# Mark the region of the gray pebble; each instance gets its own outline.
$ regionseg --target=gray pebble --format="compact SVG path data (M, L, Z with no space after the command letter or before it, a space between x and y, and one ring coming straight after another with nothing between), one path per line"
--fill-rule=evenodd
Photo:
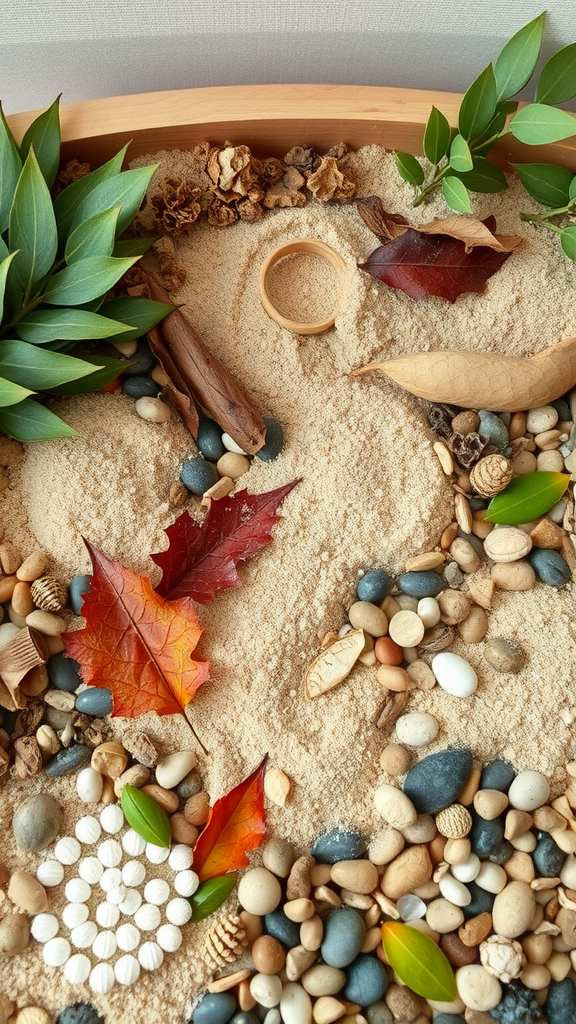
M273 838L264 845L262 853L264 866L275 875L282 878L287 878L294 863L295 859L295 854L294 849L291 843L281 838Z
M489 440L497 450L503 452L509 443L509 439L508 430L500 418L494 413L488 410L479 410L480 424L478 428L478 432L481 437Z
M266 433L265 445L259 451L255 453L256 457L262 461L269 462L277 458L283 447L284 440L282 427L280 423L272 417L267 416L263 418L267 428Z
M77 695L75 705L77 711L88 715L97 716L101 716L111 713L113 706L112 694L109 689L101 687L89 687Z
M347 966L353 962L359 954L363 944L366 930L363 918L354 908L347 906L342 906L331 911L326 919L323 940L321 947L321 956L326 963L333 967L342 968Z
M501 673L510 673L514 674L519 672L526 662L526 654L519 645L507 639L500 637L493 637L486 642L484 649L484 655L489 664L497 671Z
M135 399L146 396L157 398L162 389L161 385L148 376L140 375L135 375L124 379L122 386L122 393Z
M202 458L194 458L186 460L182 463L180 474L180 479L188 491L200 497L219 480L219 475L214 464Z
M383 1001L379 1001L364 1010L364 1015L368 1023L369 1024L394 1024L394 1018L391 1012Z
M70 712L65 712L58 709L47 706L44 718L44 722L57 732L58 732L66 728L71 720L72 716Z
M408 594L419 599L426 597L436 597L445 587L444 578L432 570L425 570L423 571L412 571L401 574L398 580L398 587L403 593Z
M180 799L184 801L195 795L203 789L203 782L197 769L192 769L176 787L176 792Z
M51 684L58 689L72 693L78 688L82 682L79 672L80 664L72 658L66 656L64 652L59 652L47 660L46 667Z
M404 781L403 790L412 802L419 814L435 814L444 809L454 802L468 780L473 766L472 752L467 748L450 748L427 756L418 762L408 773Z
M20 848L29 852L37 852L44 849L51 844L60 831L62 812L60 806L52 795L41 793L28 798L19 806L14 814L12 825L17 843Z
M90 589L92 576L88 575L78 575L73 577L70 581L68 592L68 602L70 607L74 614L78 616L82 614L83 597Z
M534 569L539 580L549 586L557 588L561 587L571 579L571 572L570 568L558 551L551 549L541 549L535 548L528 554L528 560Z
M92 1004L77 1002L64 1009L57 1019L56 1024L104 1024L104 1020Z
M91 759L92 751L90 747L82 744L75 744L75 745L62 749L52 758L48 761L45 771L48 776L54 778L60 777L71 773L88 764Z
M456 562L450 562L446 567L443 574L446 583L452 588L457 588L463 583L464 575Z
M217 462L224 454L226 450L222 442L222 428L217 425L215 421L200 414L198 432L196 443L201 454L210 461Z
M324 863L333 864L342 860L352 860L361 857L367 847L361 834L351 830L347 831L336 829L330 829L317 838L312 848L311 853L316 860Z

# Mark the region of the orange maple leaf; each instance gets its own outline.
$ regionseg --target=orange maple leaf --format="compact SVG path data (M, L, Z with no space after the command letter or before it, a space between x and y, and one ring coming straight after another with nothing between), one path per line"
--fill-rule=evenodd
M192 660L192 654L202 633L192 601L188 597L166 602L153 590L148 578L109 558L85 541L92 561L93 575L89 592L84 595L82 613L86 620L85 628L63 635L66 653L80 663L80 674L86 685L109 688L113 698L113 715L135 717L152 710L161 715L181 713L209 674L209 663Z
M207 823L194 847L194 869L202 882L250 864L245 852L259 846L265 831L264 776L268 757L267 753L257 769L230 792L218 800L210 810Z

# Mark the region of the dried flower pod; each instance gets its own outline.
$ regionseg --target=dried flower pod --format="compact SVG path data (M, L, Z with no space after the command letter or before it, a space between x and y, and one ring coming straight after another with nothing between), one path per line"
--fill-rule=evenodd
M31 597L36 607L44 611L58 612L65 606L67 599L67 589L65 584L60 580L55 577L45 575L31 582L30 593Z
M521 944L515 940L498 934L494 934L480 944L480 957L481 963L488 972L506 984L520 976L525 965L526 961Z
M495 453L483 457L473 467L470 474L470 482L473 489L477 494L486 497L491 497L499 493L509 484L513 476L513 467L511 462L501 454Z
M323 156L318 167L307 179L306 186L316 199L323 201L335 200L346 201L352 198L356 189L355 182L345 176L338 166L337 160L331 156Z
M472 827L472 817L468 809L460 804L453 804L438 813L435 818L435 822L439 833L449 839L458 839L463 838L468 835Z
M454 633L451 627L443 623L439 623L425 631L424 635L418 646L421 650L433 652L437 652L445 650L450 647L454 639Z
M452 433L448 440L449 448L456 457L459 464L465 469L469 469L478 462L490 447L490 440L481 437L477 432L471 432L466 434Z
M207 933L204 944L203 958L208 967L214 972L227 965L235 962L242 954L247 944L247 936L241 918L235 915L228 914L222 916L216 920Z
M453 435L452 421L459 412L459 408L445 403L429 403L427 415L430 427L441 437L447 440Z
M201 189L185 180L167 179L163 182L162 191L151 200L158 226L167 235L179 236L186 233L195 222L200 214L201 210L200 200L201 196Z

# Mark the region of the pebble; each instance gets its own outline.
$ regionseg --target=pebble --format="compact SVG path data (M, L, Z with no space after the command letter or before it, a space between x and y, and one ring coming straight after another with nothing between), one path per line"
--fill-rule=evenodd
M123 371L124 377L132 376L136 376L149 373L154 367L156 360L150 349L148 342L144 339L139 339L137 348L134 353L130 358L129 363Z
M68 836L60 839L56 845L54 851L54 857L64 865L70 865L76 863L81 854L81 849L80 844L76 838Z
M427 597L419 600L417 608L417 613L427 629L437 625L440 620L441 612L438 602L434 597Z
M396 735L401 744L405 744L409 746L421 747L429 745L438 736L439 726L437 720L430 714L423 712L410 712L398 718L396 722Z
M555 426L559 419L558 412L551 404L546 406L536 407L527 411L526 430L530 433L537 434L543 431L551 429Z
M113 708L113 702L112 695L109 689L101 687L89 687L77 696L75 705L77 711L93 716L103 716L111 713Z
M374 791L374 803L378 811L388 824L399 831L413 825L417 817L417 810L413 802L407 794L393 785L383 784Z
M53 914L45 913L38 913L32 920L30 928L30 932L33 938L39 942L44 943L57 935L59 928L59 924L58 920Z
M95 916L97 922L100 927L106 930L110 929L116 926L120 917L120 908L107 902L103 902L97 907ZM105 940L100 939L98 951L94 950L95 954L102 958L102 954L100 950L100 945L103 945ZM112 934L107 931L100 934ZM112 955L115 949L107 955Z
M510 673L515 674L519 672L526 662L526 656L524 651L514 642L502 637L493 637L488 640L485 645L483 650L484 656L490 665L497 671L504 674Z
M493 566L491 574L492 582L498 587L506 591L524 591L532 589L536 581L536 575L534 570L528 561L522 559L514 562L504 563L498 563Z
M546 833L539 833L538 839L536 847L532 853L532 860L537 871L542 877L554 877L559 876L567 856L560 850L552 836Z
M193 853L191 849L184 844L176 844L169 852L168 863L170 868L175 871L186 870L192 866L193 862Z
M510 762L504 759L496 759L485 766L482 771L479 788L497 790L506 794L515 777L516 773L514 768Z
M101 773L90 766L83 769L78 775L76 782L76 787L78 795L83 802L88 803L98 802L101 800L104 780Z
M112 834L116 834L121 830L125 823L124 814L120 805L116 804L110 804L103 809L100 815L100 823L105 832Z
M471 896L469 891L464 883L458 880L449 873L447 873L440 879L439 884L440 892L443 897L451 903L458 907L466 907L471 901Z
M106 839L98 845L97 856L105 868L116 868L122 859L122 849L120 843L113 839Z
M473 824L469 834L473 852L481 858L489 857L498 848L504 837L504 823L502 819L498 818L490 820L482 818L477 813L473 813Z
M540 581L551 587L559 588L570 581L572 575L570 567L558 551L551 549L537 548L530 552L528 559Z
M137 399L146 396L157 398L161 390L161 386L150 377L142 375L135 375L124 379L121 387L122 393L132 398Z
M388 620L386 615L379 607L366 601L356 601L350 607L348 613L349 620L354 629L362 629L372 637L379 637L385 635L388 629Z
M528 812L540 807L546 803L550 796L550 788L547 778L541 773L534 770L527 770L519 773L513 781L508 791L510 805L514 808Z
M359 601L368 602L378 605L380 605L392 590L393 582L391 578L385 570L378 569L368 571L360 580L357 587L357 597Z
M158 846L156 844L148 843L146 845L146 856L150 863L157 864L164 863L168 858L170 854L169 848Z
M66 883L65 890L65 896L69 903L86 903L90 898L92 894L91 885L81 878L72 878Z
M487 820L493 820L506 810L508 803L507 795L496 789L479 789L475 795L473 800L474 808L481 817Z
M101 880L104 870L102 863L95 857L91 856L82 859L78 866L78 876L90 885L95 885Z
M437 654L433 657L431 664L432 670L440 687L448 693L455 697L464 698L469 696L476 691L478 684L478 677L470 663L460 656L449 652L444 651Z
M98 963L92 970L89 979L89 985L92 990L98 994L107 994L113 987L115 978L113 969L111 965L106 963Z
M423 598L430 597L434 598L446 587L443 579L439 574L432 570L426 570L418 572L407 572L400 575L397 582L400 590L404 593L413 596L419 600Z
M321 954L324 961L331 966L341 968L347 966L353 962L360 952L364 941L366 930L363 918L355 909L347 906L342 906L331 911L325 923L324 937L321 947Z
M88 919L86 922L78 926L71 931L70 940L73 946L77 948L84 949L91 947L98 933L97 925Z
M161 913L157 905L153 905L148 903L144 903L134 912L134 920L136 925L140 930L145 931L153 930L159 927L161 919Z
M376 866L368 860L340 861L331 867L331 879L340 887L356 893L369 894L375 890L378 884L378 872Z
M508 431L501 418L494 413L488 410L478 410L480 421L477 432L484 438L489 440L494 447L499 451L504 452L509 443L509 436Z
M480 1011L487 1011L494 1008L500 1003L502 996L502 989L498 979L488 972L483 966L476 964L460 967L456 972L455 977L458 994L469 1009Z
M330 829L319 836L316 840L311 850L312 856L320 863L333 864L341 860L352 860L362 856L367 848L362 836L358 832L334 829Z
M497 525L488 535L484 541L484 549L489 558L495 563L506 563L524 558L531 553L533 544L530 536L520 529L513 526L503 526Z
M278 976L272 976L259 973L252 977L250 984L250 992L254 999L262 1006L268 1008L277 1006L280 1002L282 994L282 982Z
M299 943L299 925L288 918L282 909L278 909L264 916L264 928L266 933L274 937L285 946L292 948L296 947Z
M280 878L287 878L294 863L295 859L294 849L291 843L281 837L271 839L263 846L263 864L267 869Z
M496 895L503 890L507 883L508 877L504 868L497 864L487 861L483 861L475 879L476 884L481 888L490 893Z
M381 769L393 775L401 775L407 772L412 762L412 758L409 752L403 746L396 744L389 744L380 754L379 762Z
M406 847L392 862L387 865L381 879L381 889L390 900L397 900L407 893L416 891L421 886L428 882L432 875L432 864L427 846L423 844Z
M82 614L83 600L84 596L89 592L92 578L91 575L75 575L70 581L68 592L68 603L73 613L79 616Z
M164 757L157 765L155 770L157 783L162 787L168 790L174 789L189 773L197 764L197 757L194 751L177 751Z
M12 825L17 844L23 850L30 852L37 852L44 849L52 843L60 831L62 817L62 813L59 803L50 795L41 793L30 797L23 801L14 813Z
M509 882L502 891L495 896L492 909L493 927L495 932L508 938L516 938L524 933L530 926L536 904L535 893L526 882L513 880Z
M379 1001L366 1009L365 1016L368 1024L393 1024L394 1018L391 1012L384 1002ZM438 1020L437 1017L435 1024Z
M264 916L273 912L279 905L282 895L282 891L277 878L265 868L257 867L249 870L242 877L238 886L238 901L245 910L255 915Z
M114 966L114 974L118 983L127 987L135 983L140 974L140 965L137 959L133 956L129 954L125 954L118 959Z
M370 955L360 954L352 964L346 970L347 979L343 994L346 999L363 1007L376 1002L382 999L387 989L387 979L384 964L376 957Z
M277 458L283 448L284 440L283 430L281 425L275 418L265 415L264 420L267 428L266 433L265 445L254 455L262 461L270 462Z
M46 665L50 683L58 689L63 691L74 692L82 682L82 680L79 674L80 664L72 658L66 656L63 652L59 652L47 660Z
M444 809L454 802L468 780L472 771L473 763L471 750L464 748L454 748L444 750L427 756L417 763L408 773L403 785L403 792L412 802L417 812L424 814L435 814Z
M218 482L219 478L217 471L213 463L207 461L200 457L186 460L182 463L180 473L180 479L188 491L198 496L202 496L208 489Z
M226 450L222 442L222 430L215 421L203 415L200 415L196 443L199 450L205 458L215 463L224 455Z
M66 1008L58 1017L56 1024L104 1024L104 1020L93 1005L88 1003L78 1002Z
M551 981L545 1004L545 1011L548 1024L563 1024L576 1020L576 987L573 980L568 977L561 981Z
M12 956L21 953L28 946L30 934L30 927L28 919L24 914L10 914L0 921L0 955L7 956Z
M336 967L325 964L317 963L304 972L301 983L307 993L316 998L324 996L333 996L340 992L346 983L346 975L344 971Z
M229 992L208 994L203 997L192 1013L191 1024L228 1024L237 1007L235 998Z

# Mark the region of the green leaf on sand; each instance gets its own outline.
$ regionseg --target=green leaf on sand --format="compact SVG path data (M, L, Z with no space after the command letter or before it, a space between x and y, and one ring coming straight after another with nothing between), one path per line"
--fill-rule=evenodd
M419 162L412 154L401 152L396 152L395 155L396 166L402 178L412 185L417 186L421 185L424 180L424 172Z
M456 987L453 971L445 955L431 938L418 930L398 921L388 921L382 927L383 946L389 963L402 982L408 986L418 995L435 1002L450 1002L456 998Z
M46 440L62 437L77 436L77 432L57 416L38 402L29 398L13 406L0 409L0 431L10 437L23 442Z
M148 842L160 847L169 848L171 840L170 825L169 820L165 812L150 796L133 786L127 785L123 788L121 800L122 809L129 824L134 831Z
M570 200L570 188L574 175L572 171L558 165L535 163L526 164L511 164L525 189L535 200L543 205L553 208L564 207Z
M515 525L527 523L547 513L563 495L570 480L570 475L554 472L535 471L531 473L524 474L512 480L505 489L495 496L490 503L486 512L486 519L498 524Z
M469 191L483 193L495 193L508 189L508 184L506 178L502 170L490 161L483 157L474 156L473 167L471 171L459 174L457 175Z
M172 304L158 302L141 296L119 296L104 303L102 307L102 314L115 320L130 328L130 333L123 332L120 338L111 333L109 341L126 341L135 339L145 334L161 320L178 307Z
M212 878L202 883L194 895L188 899L192 908L192 921L199 921L207 917L220 907L231 893L237 881L237 874L233 872L225 875Z
M562 249L566 256L576 262L576 225L570 225L562 230L560 236L560 241Z
M442 190L444 198L448 206L453 210L462 213L472 213L470 201L466 187L462 181L456 176L451 175L446 177L442 181Z

